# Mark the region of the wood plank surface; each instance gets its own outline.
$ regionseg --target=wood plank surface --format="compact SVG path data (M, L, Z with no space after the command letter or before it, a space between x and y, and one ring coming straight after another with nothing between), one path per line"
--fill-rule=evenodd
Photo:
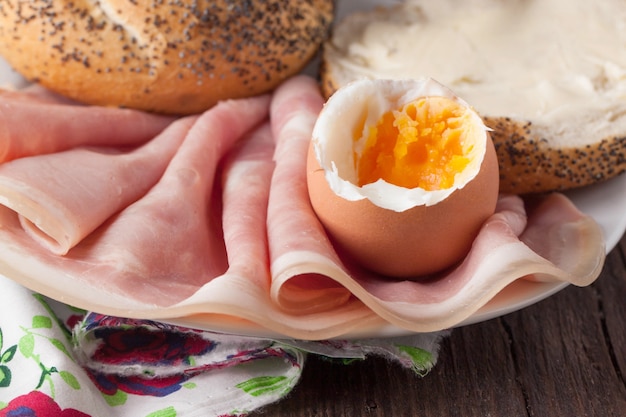
M312 356L307 361L301 381L287 398L252 414L251 416L312 417L375 416L465 417L482 416L573 416L626 417L626 235L608 257L602 274L594 284L585 288L569 287L538 303L516 312L481 323L456 329L442 343L438 363L429 375L421 378L395 364L379 358L372 358L346 365Z

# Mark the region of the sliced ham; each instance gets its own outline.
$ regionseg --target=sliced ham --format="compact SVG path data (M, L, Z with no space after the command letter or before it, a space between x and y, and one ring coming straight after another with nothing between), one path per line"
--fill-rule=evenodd
M531 204L516 196L500 196L496 213L485 223L468 256L457 268L425 281L397 281L373 274L351 264L336 252L309 204L304 170L311 130L323 103L317 84L310 78L299 75L282 84L272 96L224 103L197 118L189 129L157 182L134 202L113 215L62 256L44 249L21 227L18 215L9 208L0 208L0 272L36 290L70 304L108 314L131 317L170 320L216 330L245 329L251 334L265 328L290 338L315 339L355 335L389 324L408 331L423 332L444 329L462 323L495 297L497 293L518 280L560 282L587 285L599 275L604 259L603 235L598 225L559 194L547 196ZM164 135L180 127L177 122L165 131ZM264 122L269 112L270 124Z
M131 204L145 194L160 178L196 118L189 117L175 122L158 136L144 145L129 151L124 151L111 147L83 147L50 154L45 154L17 159L0 165L0 202L17 213L23 228L36 240L56 254L64 255L114 214Z
M226 266L223 273L214 275L214 279L208 281L190 297L171 307L172 310L181 310L180 314L207 313L235 316L241 318L262 319L267 309L267 296L270 283L270 273L268 265L268 250L265 221L270 180L274 166L271 158L273 146L269 123L265 124L246 135L229 153L223 164L221 175L221 214ZM220 199L215 194L213 199Z
M277 164L272 182L268 211L268 238L270 246L272 277L272 300L284 310L299 314L327 309L353 302L350 291L331 277L344 269L323 228L310 205L306 183L306 156L314 123L324 104L313 79L301 77L291 80L277 91L273 99L271 112L273 133L276 143L275 159Z
M222 224L228 261L228 274L244 277L248 285L259 287L264 292L268 291L270 284L269 258L266 231L267 204L271 178L274 169L273 152L273 139L268 122L254 132L247 138L239 143L228 155L222 173L222 201L223 207Z
M190 326L212 323L213 329L227 331L233 323L240 329L244 320L247 324L249 333L254 335L259 326L269 327L279 334L291 334L296 328L301 338L318 338L331 337L349 329L366 327L373 322L380 324L380 318L359 302L341 306L339 310L325 307L309 313L302 311L291 312L281 309L270 297L271 276L266 221L271 190L276 178L275 166L282 163L274 159L274 143L272 132L268 124L255 131L241 142L230 154L223 169L223 233L229 265L227 271L199 288L191 297L167 308L166 315L179 316ZM286 220L295 213L287 211L278 216Z
M536 253L544 258L551 260L557 267L570 273L568 281L580 286L590 285L593 276L588 272L595 271L599 272L603 265L604 258L594 255L600 250L605 248L599 240L603 240L594 221L587 216L583 216L570 200L561 194L553 194L535 204L531 203L529 209L531 220L528 225L521 234L520 239ZM545 280L550 281L552 276L535 273L532 278L539 281Z
M173 121L173 117L151 114L130 109L110 108L77 105L40 90L17 92L0 90L0 155L0 163L27 156L56 152L83 145L96 146L136 146L154 137Z
M89 273L95 284L102 285L101 278L105 273L107 290L125 292L140 301L166 306L188 297L203 284L223 274L228 266L220 222L221 207L215 184L218 173L218 165L229 150L244 134L255 127L267 117L269 96L250 99L224 101L200 116L190 130L159 181L145 196L123 210L100 229L90 235L65 258L91 264L91 268L106 267L101 273ZM107 271L114 262L117 266L113 272Z
M191 295L198 287L224 272L227 264L221 229L215 222L221 214L219 204L213 204L214 183L219 162L237 140L267 117L269 96L223 102L198 117L189 129L159 180L147 193L112 217L62 257L36 248L33 241L25 237L25 233L19 230L15 213L5 211L2 234L2 259L11 272L6 275L35 276L45 273L46 279L64 281L65 276L73 277L77 282L113 294L123 295L137 304L142 301L150 305L166 306ZM81 292L92 298L94 294L82 289L75 296ZM81 186L89 188L89 179L84 178L86 182ZM90 302L100 304L101 300L90 298Z

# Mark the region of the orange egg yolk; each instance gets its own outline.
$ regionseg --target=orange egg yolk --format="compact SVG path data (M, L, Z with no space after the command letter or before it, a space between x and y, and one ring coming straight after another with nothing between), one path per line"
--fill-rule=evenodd
M428 191L449 188L453 185L456 174L463 171L470 161L468 154L472 148L465 126L468 122L467 109L455 101L445 97L425 97L404 105L403 109L386 112L375 126L371 127L362 153L359 158L356 154L359 186L382 179L389 183L408 188L421 188Z

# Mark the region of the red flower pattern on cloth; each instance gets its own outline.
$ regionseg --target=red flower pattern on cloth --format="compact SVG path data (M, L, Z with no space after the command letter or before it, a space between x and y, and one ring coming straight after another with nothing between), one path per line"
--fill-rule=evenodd
M90 415L71 408L62 409L51 397L39 391L31 391L30 393L14 398L4 409L0 410L0 417L91 417Z
M183 333L168 332L155 330L144 327L135 327L125 330L121 330L117 328L103 328L95 331L95 337L103 341L91 359L101 363L116 364L155 363L165 366L190 364L187 358L204 354L213 349L215 345L212 341L204 339L200 335L189 332Z
M90 359L102 365L136 365L149 364L167 367L193 364L192 358L212 352L216 345L214 341L204 338L201 333L188 329L181 331L176 327L154 322L119 318L92 313L85 318L86 330L93 330L93 337L99 341L99 345ZM179 390L184 382L193 376L193 373L181 373L166 376L142 375L125 375L88 369L89 376L102 393L113 396L118 389L130 394L163 397Z
M169 376L170 377L145 378L138 376L123 376L115 374L108 374L91 371L87 371L89 376L97 387L103 394L110 395L114 395L119 390L130 394L146 396L164 397L173 393L181 389L183 383L189 379L191 375L182 374Z

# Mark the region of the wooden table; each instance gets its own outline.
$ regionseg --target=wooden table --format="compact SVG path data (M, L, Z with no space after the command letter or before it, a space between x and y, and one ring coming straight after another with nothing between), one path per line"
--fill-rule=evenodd
M594 284L586 288L570 287L538 303L519 311L485 322L456 329L442 344L438 363L429 375L421 378L397 365L378 358L372 358L349 365L334 363L315 357L309 357L300 383L286 399L267 407L251 416L312 417L367 416L480 417L538 416L545 417L596 416L601 417L626 416L626 234L615 249L609 254L602 274Z

